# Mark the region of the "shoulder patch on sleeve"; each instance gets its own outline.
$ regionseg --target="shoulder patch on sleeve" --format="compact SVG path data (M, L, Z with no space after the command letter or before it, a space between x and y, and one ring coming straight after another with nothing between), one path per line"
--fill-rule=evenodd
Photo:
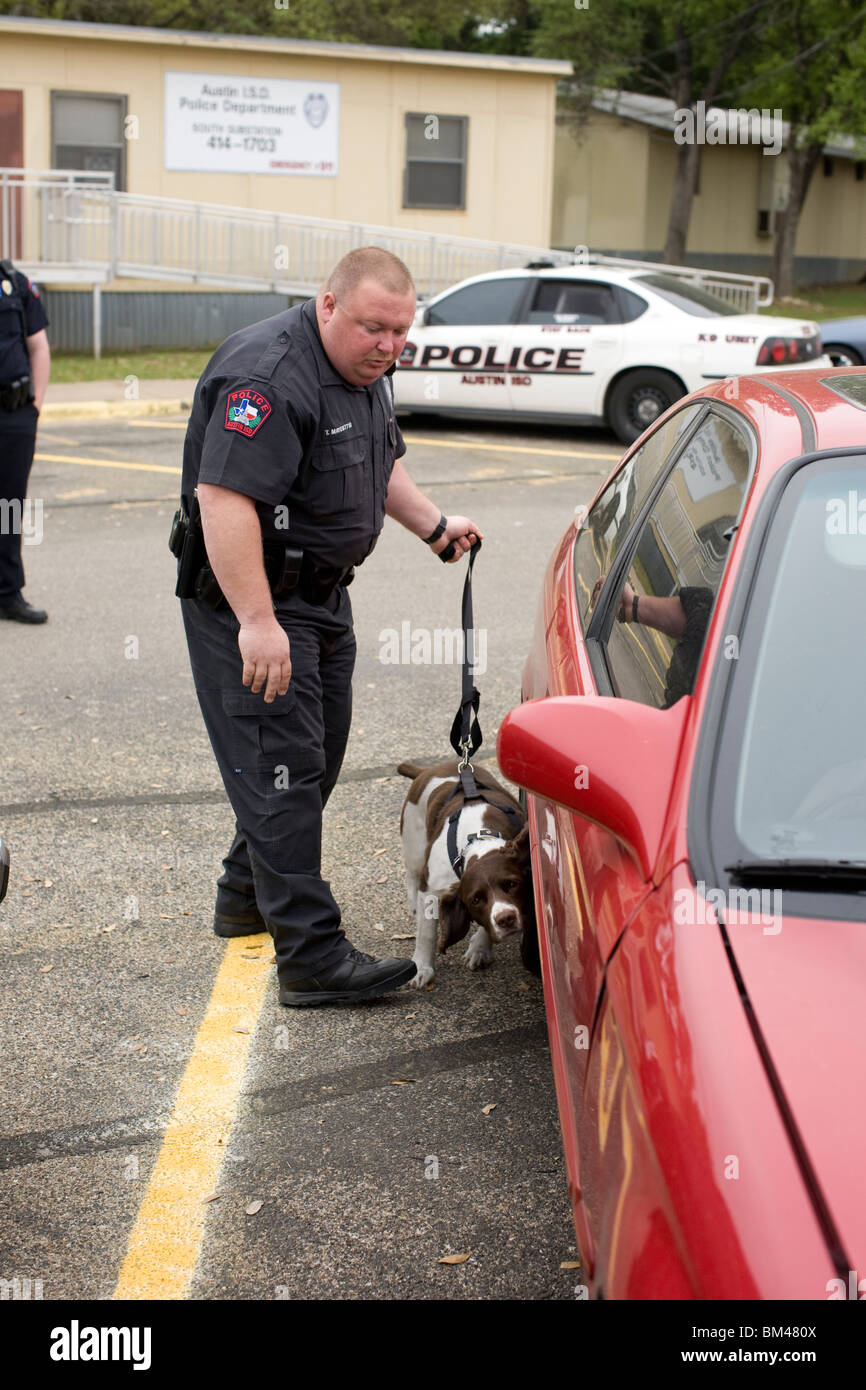
M268 400L258 392L248 387L229 394L226 405L225 430L235 430L249 437L256 433L272 411L272 407Z

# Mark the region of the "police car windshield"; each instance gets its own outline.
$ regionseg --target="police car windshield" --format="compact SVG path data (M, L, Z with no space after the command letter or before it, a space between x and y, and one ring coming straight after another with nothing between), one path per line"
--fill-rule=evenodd
M710 317L718 315L737 315L742 312L739 308L731 306L712 294L686 281L662 274L646 274L634 278L640 283L646 284L662 297L683 311L697 317Z

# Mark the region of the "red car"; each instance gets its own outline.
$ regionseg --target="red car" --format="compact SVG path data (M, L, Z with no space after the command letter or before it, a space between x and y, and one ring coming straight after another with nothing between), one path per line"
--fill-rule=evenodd
M772 374L717 383L677 402L628 452L583 517L574 519L550 561L520 704L503 722L497 742L500 767L528 793L535 902L549 1032L576 1230L587 1292L608 1299L866 1299L866 696L866 368Z

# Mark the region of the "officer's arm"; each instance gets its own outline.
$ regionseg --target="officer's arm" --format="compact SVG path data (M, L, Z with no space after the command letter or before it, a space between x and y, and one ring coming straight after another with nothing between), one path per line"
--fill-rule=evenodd
M421 538L431 535L440 521L440 510L416 485L404 467L402 460L398 459L393 466L386 497L386 513ZM462 553L470 550L476 536L483 540L482 531L466 516L448 516L445 532L431 547L436 554L445 549L452 539L455 543L455 559L459 559Z
M30 373L35 404L38 411L41 409L49 379L50 369L50 351L47 334L44 329L27 337L26 344L30 361Z
M257 694L265 684L264 702L271 703L276 694L286 694L291 673L288 637L276 618L264 568L261 529L255 503L251 497L217 485L199 482L197 491L208 558L221 589L240 624L238 643L243 661L243 682Z

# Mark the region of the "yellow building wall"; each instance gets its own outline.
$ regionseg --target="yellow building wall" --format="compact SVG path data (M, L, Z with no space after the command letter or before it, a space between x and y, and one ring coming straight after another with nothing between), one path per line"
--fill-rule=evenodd
M599 112L592 115L584 138L578 141L565 124L557 123L554 170L552 245L660 252L666 240L678 148L671 133ZM764 156L760 145L702 145L699 190L693 201L687 246L689 254L772 257L773 237L757 233L761 182L773 170L784 184L786 154ZM814 175L800 222L796 251L798 257L855 259L866 257L866 180L856 180L854 160L833 158L833 175L825 178L821 163Z
M51 90L125 94L128 114L138 117L138 137L127 142L127 188L130 192L543 246L549 245L555 109L555 75L478 68L266 52L82 37L0 33L7 86L24 90L24 160L30 170L51 167ZM336 178L164 170L164 74L168 71L340 83L339 174ZM402 209L405 138L405 112L468 116L466 211Z
M625 249L641 248L644 236L645 207L648 196L649 168L646 127L601 113L594 113L580 135L575 134L572 126L560 118L556 125L553 189L552 245L563 247L579 245Z

